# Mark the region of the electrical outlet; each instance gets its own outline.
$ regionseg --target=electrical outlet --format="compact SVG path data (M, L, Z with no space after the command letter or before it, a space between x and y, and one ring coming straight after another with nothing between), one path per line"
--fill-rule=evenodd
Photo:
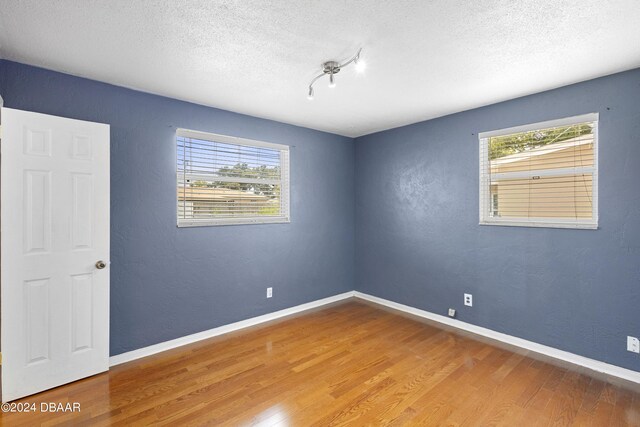
M267 289L266 296L267 298L271 298L273 294L272 291L272 287L268 287Z
M464 296L464 305L467 306L473 306L473 299L472 294L469 294L465 293Z
M640 353L640 342L638 338L629 336L627 338L627 351L636 353Z
M452 308L449 308L448 311L448 316L452 318L454 318L456 314L456 310Z

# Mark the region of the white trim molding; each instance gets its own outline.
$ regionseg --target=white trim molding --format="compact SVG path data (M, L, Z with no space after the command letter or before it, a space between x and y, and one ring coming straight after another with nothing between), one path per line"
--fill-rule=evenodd
M114 366L182 346L243 329L315 308L353 297L355 291L350 291L344 293L318 300L285 309L222 326L160 343L146 347L112 356L109 359L110 366Z
M208 141L213 141L228 144L241 145L251 147L258 147L267 148L275 150L289 150L289 145L280 144L245 138L224 135L180 128L176 128L176 132L177 136L182 136L182 137Z
M478 135L479 139L506 135L510 134L530 131L540 129L545 129L570 125L583 122L597 122L599 119L599 113L595 112L580 115L544 121L535 123L531 123L497 130L480 132Z
M624 368L582 356L541 344L485 328L409 306L360 292L355 290L355 297L413 315L443 324L518 347L592 370L629 381L640 384L640 372Z

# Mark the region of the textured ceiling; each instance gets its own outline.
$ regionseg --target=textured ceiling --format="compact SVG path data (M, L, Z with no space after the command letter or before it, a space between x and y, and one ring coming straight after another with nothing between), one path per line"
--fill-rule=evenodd
M357 136L484 105L640 66L640 8L637 0L413 0L233 1L157 0L0 0L0 57L188 101L349 136ZM315 101L306 100L306 86L323 61L347 59L361 46L368 68L362 76L349 67L337 75L337 88L329 89L323 79L317 84Z

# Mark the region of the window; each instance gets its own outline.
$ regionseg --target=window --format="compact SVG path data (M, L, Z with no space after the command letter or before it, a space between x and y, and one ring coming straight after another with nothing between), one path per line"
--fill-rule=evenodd
M289 222L289 146L182 129L177 130L177 214L179 227L217 225L271 223Z
M480 224L544 227L583 228L596 229L598 224L597 191L598 113L483 133L479 134L480 144Z

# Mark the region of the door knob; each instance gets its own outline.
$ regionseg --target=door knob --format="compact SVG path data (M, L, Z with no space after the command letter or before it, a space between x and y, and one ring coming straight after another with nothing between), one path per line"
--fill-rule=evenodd
M106 263L104 261L100 260L98 261L97 261L95 265L97 269L104 269L106 267Z

